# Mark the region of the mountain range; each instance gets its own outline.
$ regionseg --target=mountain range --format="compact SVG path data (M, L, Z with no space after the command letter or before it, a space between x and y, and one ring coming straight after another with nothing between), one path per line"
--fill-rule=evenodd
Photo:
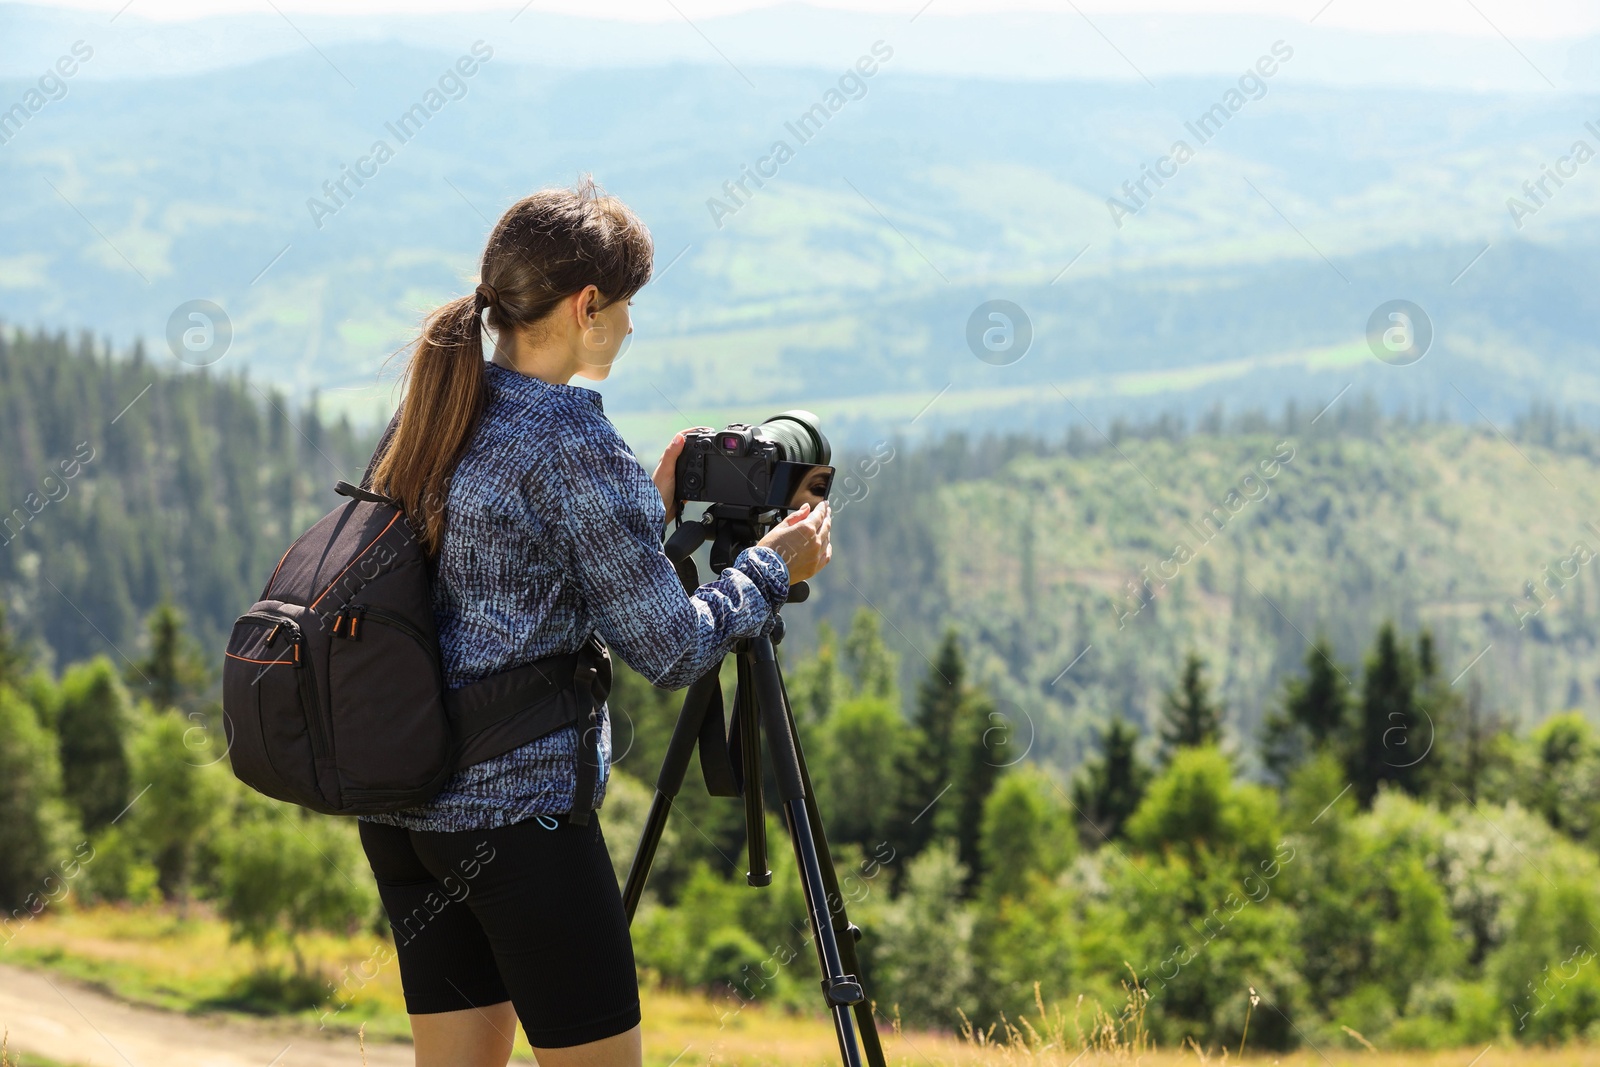
M531 11L375 18L245 15L179 22L0 4L8 48L0 69L0 106L27 116L0 127L0 319L29 328L93 329L180 365L166 338L187 301L208 300L224 311L232 340L216 362L371 425L395 400L386 360L408 342L425 310L472 287L480 244L498 213L529 190L591 174L640 212L656 239L657 277L635 302L636 335L604 392L608 410L641 452L682 424L756 419L795 405L816 409L844 444L954 429L1058 429L1074 421L1297 403L1320 406L1354 385L1387 405L1502 425L1537 400L1600 411L1592 310L1600 173L1574 146L1599 150L1600 43L1366 33L1258 16L862 15L792 5L692 23L604 23ZM1418 308L1431 345L1408 366L1376 357L1368 325L1397 299ZM52 77L76 46L93 54ZM992 300L1018 309L992 319Z

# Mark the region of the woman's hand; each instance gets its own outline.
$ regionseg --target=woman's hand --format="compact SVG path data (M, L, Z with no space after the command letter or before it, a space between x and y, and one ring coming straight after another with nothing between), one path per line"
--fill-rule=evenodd
M661 496L669 522L677 516L677 502L674 498L675 490L675 466L684 446L686 433L696 430L709 431L709 427L701 426L678 432L667 447L651 478Z
M759 545L774 549L784 561L788 570L790 585L809 579L822 570L831 559L831 506L825 501L814 509L807 503L788 515L761 539Z

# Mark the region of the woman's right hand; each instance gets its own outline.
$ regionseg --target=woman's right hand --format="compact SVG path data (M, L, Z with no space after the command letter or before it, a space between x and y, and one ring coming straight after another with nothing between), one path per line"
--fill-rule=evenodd
M787 566L790 585L809 579L825 567L831 558L831 506L825 500L814 510L809 503L792 512L762 538L759 544L777 552Z

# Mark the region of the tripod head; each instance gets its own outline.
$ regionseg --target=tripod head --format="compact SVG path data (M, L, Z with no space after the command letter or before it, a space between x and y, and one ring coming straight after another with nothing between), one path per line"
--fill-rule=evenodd
M718 572L728 568L742 551L759 543L760 539L780 521L784 513L782 509L749 507L725 504L711 504L698 520L681 521L663 548L677 571L686 591L692 592L698 585L697 569L692 558L693 553L708 540L712 542L709 565ZM802 581L791 585L786 603L803 603L809 596L809 585ZM778 627L772 635L775 643L781 640L782 622L780 615Z

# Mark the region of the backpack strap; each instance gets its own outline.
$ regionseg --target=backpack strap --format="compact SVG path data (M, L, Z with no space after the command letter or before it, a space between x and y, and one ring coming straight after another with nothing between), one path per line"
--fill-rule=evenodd
M399 423L401 411L397 410L387 425L371 457L360 482L359 487L363 489L370 488L373 475L380 460L387 449L395 433Z
M334 486L335 493L348 498L393 506L397 506L397 502L387 496L363 487L354 485L341 479Z
M466 742L520 714L545 704L571 685L580 659L575 653L544 658L527 665L498 673L445 694L445 704L459 739ZM546 732L572 720L571 708L552 706L539 709L549 721ZM475 760L492 757L473 753Z
M592 809L599 768L598 743L602 728L601 711L610 688L611 678L609 654L604 642L596 633L591 633L579 655L579 662L572 681L578 692L580 710L576 784L573 802L568 822L579 825L588 825Z
M587 824L599 770L598 743L602 725L601 711L612 684L609 650L598 634L591 634L578 652L547 657L521 667L503 671L445 694L445 705L456 739L455 768L462 769L502 754L561 727L578 726L577 783L570 822Z

